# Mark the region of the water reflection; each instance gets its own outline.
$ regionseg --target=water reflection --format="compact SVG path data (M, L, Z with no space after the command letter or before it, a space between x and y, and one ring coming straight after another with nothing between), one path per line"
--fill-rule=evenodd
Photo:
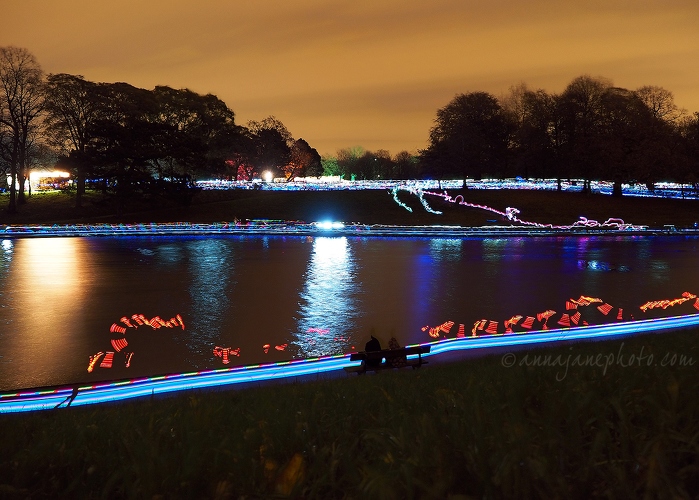
M186 342L187 346L194 355L209 351L220 336L221 327L229 305L228 293L229 279L233 271L233 264L231 256L231 247L223 239L200 239L188 242L187 247L189 258L189 270L191 277L189 291L192 301L192 319L188 322L191 326ZM171 258L174 253L169 252Z
M90 259L86 259L87 242L79 238L26 238L10 244L3 243L3 267L11 262L8 275L14 285L11 290L11 300L3 299L4 304L10 302L16 314L9 319L22 334L8 336L3 351L9 361L16 362L18 368L25 362L31 363L32 357L40 353L50 353L50 357L41 355L41 362L45 369L50 369L51 364L60 364L61 360L70 355L70 330L65 326L78 321L83 310L83 302L90 292L93 276L89 276L91 266Z
M521 260L523 257L523 251L525 244L525 238L486 238L482 240L483 254L483 260L493 262L505 260Z
M13 319L6 314L11 298L9 295L9 288L6 284L13 253L13 245L12 240L6 239L1 242L0 247L3 251L0 255L0 325L6 326L10 324ZM0 338L2 335L4 328L0 330ZM0 353L0 362L3 357L2 353Z
M11 259L12 249L13 247L12 240L6 239L2 240L1 247L3 251L3 260L9 260Z
M242 349L232 363L249 364L334 354L362 348L372 328L385 346L392 333L402 345L432 340L422 328L452 321L467 327L484 318L502 322L516 314L531 315L551 308L562 314L567 300L585 295L599 298L628 312L647 301L678 297L684 291L697 293L699 238L646 238L641 240L598 237L581 238L461 239L416 238L248 237L25 238L0 242L0 389L59 384L221 367L223 362L211 352L217 346ZM140 330L128 339L136 354L131 368L102 370L98 379L85 379L88 356L111 348L109 324L134 313L183 317L187 329ZM286 350L276 350L274 346L288 344Z
M13 250L13 245L12 240L2 240L0 247L1 251L0 256L0 284L4 281L9 271L10 264L12 260ZM0 295L4 294L6 289L7 288L3 287L0 290Z
M457 262L460 260L463 243L463 239L431 239L429 243L431 257L436 261L453 262Z
M351 343L350 332L358 313L355 295L358 286L355 282L355 263L346 237L316 237L313 243L313 248L308 268L305 274L305 285L300 295L298 327L293 343L298 347L298 357L308 357L347 352Z

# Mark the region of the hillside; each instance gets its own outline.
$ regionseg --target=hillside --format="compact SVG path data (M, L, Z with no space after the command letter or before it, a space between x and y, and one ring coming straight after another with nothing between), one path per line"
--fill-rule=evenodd
M75 209L73 194L57 192L33 194L16 214L7 214L8 195L0 195L0 224L14 225L33 224L123 222L168 222L172 221L205 222L231 221L235 219L265 219L296 220L308 222L329 219L350 223L402 225L449 225L478 226L511 223L489 211L446 203L436 196L427 198L432 208L445 212L437 215L426 212L416 197L406 192L400 192L400 199L414 209L412 213L399 206L389 192L381 190L349 191L301 191L229 190L225 191L200 191L188 206L183 206L164 199L132 201L125 204L120 214L114 199L93 192L87 193L82 209ZM699 201L693 200L624 197L620 199L598 194L512 190L468 190L449 192L454 196L461 194L467 202L489 206L501 211L511 206L520 209L520 219L541 223L571 224L582 216L602 222L609 218L621 218L626 222L655 228L670 224L680 227L692 227L699 219Z

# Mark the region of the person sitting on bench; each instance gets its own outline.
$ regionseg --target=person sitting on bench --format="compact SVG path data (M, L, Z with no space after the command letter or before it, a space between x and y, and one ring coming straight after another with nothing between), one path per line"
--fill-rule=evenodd
M406 356L396 356L386 360L393 368L400 368L405 366L407 362ZM389 341L389 349L400 349L400 345L395 337L391 337Z
M372 335L371 334L371 339L366 343L365 348L365 352L378 351L382 351L381 346L379 340ZM382 359L378 359L376 360L366 360L366 367L373 367L380 366Z

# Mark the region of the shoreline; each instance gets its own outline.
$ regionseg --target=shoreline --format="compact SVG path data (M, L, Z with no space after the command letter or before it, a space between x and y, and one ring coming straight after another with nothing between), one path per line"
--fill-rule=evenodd
M45 410L113 402L202 389L222 390L240 385L311 376L336 376L346 368L357 368L362 362L352 362L349 354L290 360L266 364L245 365L194 372L167 374L148 377L61 386L19 389L0 394L0 414ZM668 331L699 327L699 313L661 318L625 321L618 323L583 326L518 333L483 335L452 338L418 344L430 347L430 352L422 355L423 359L441 355L445 359L462 359L465 353L481 348L484 356L504 348L515 349L530 345L559 344L580 341L609 340L624 337L637 336L662 330Z
M143 236L180 236L221 235L230 236L243 235L322 236L393 237L399 236L416 237L497 237L594 236L699 236L699 228L676 228L673 224L660 228L650 228L642 226L630 228L615 228L602 225L590 226L575 226L568 228L530 226L526 225L458 226L440 225L418 226L350 224L335 223L331 226L320 223L301 223L293 221L248 220L244 222L194 223L187 222L118 224L101 223L93 224L62 224L44 225L40 224L10 225L0 229L0 237L9 238L36 237Z

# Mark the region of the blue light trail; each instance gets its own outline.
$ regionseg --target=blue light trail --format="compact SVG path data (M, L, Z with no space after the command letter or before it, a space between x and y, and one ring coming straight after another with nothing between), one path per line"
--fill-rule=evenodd
M89 385L79 385L76 390L70 387L0 394L0 413L23 412L67 407L87 405L169 393L187 390L229 386L245 383L294 377L338 371L346 367L357 367L358 363L350 361L350 354L273 363L151 377ZM472 349L488 349L500 347L567 341L611 338L628 335L635 335L662 330L681 329L699 325L699 314L654 319L526 333L518 333L449 339L428 343L431 347L430 353L422 356L437 356L444 353Z

